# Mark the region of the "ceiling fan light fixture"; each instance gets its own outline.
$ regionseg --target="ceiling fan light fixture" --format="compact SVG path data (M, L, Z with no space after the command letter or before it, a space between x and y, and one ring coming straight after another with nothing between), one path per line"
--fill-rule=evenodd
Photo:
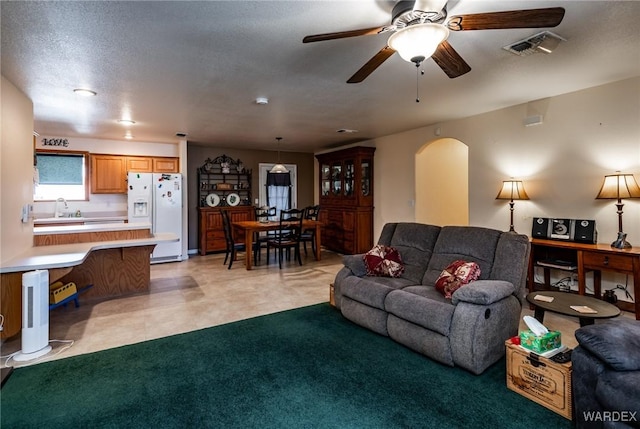
M433 55L439 45L448 38L449 30L441 24L429 23L411 25L401 29L390 36L388 40L388 46L397 51L402 58L408 62L419 63Z

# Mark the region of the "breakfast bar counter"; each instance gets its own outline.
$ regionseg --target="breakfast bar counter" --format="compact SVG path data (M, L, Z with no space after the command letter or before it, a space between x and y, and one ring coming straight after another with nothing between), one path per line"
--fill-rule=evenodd
M178 241L178 237L172 233L150 235L145 238L113 240L54 245L35 246L7 261L3 261L0 267L1 288L0 293L0 310L6 319L0 338L8 338L20 332L22 315L22 273L34 270L49 270L49 282L61 281L65 283L74 282L79 289L92 285L83 295L89 298L116 296L147 291L150 284L150 256L157 243Z

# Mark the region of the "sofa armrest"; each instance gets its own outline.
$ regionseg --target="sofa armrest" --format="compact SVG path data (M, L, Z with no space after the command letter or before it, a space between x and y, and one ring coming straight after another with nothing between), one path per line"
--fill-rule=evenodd
M488 305L501 300L511 295L515 292L515 287L511 282L500 280L479 280L470 283L456 290L452 296L452 304L456 305L460 302L465 302L482 305Z
M342 261L345 267L349 269L355 276L360 277L365 276L367 272L363 257L363 254L357 254L355 255L344 255Z
M628 319L620 318L582 327L575 332L575 336L578 341L579 345L586 349L602 361L605 362L617 371L636 371L640 370L640 322L635 320Z

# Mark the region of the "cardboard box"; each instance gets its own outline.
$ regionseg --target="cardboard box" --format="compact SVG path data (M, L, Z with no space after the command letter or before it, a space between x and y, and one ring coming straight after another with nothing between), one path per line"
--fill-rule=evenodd
M559 414L568 419L572 420L572 393L571 388L572 366L571 362L561 364L527 351L507 340L506 344L507 386L510 390L514 391L535 402Z
M520 334L520 339L522 347L529 349L536 353L542 353L561 347L561 333L558 331L553 331L541 336L536 336L532 331L522 331Z
M67 298L77 293L77 288L75 283L71 282L63 285L60 281L50 285L50 298L49 303L54 304L58 303Z
M329 297L329 304L335 307L334 288L334 284L332 283L330 284Z

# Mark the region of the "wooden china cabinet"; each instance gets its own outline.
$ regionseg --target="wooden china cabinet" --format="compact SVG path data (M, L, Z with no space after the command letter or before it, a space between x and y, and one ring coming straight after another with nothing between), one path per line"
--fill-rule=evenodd
M199 202L198 213L198 245L200 254L204 255L210 252L222 251L226 249L222 215L221 211L228 211L231 222L255 219L255 211L251 203L251 181L252 173L250 169L246 169L240 159L234 160L226 155L222 155L213 159L207 159L202 167L198 168L198 198ZM244 241L244 237L234 235L234 239L238 242Z
M373 162L375 147L354 147L333 152L315 155L319 163L319 185L320 219L323 223L322 245L328 249L345 254L354 254L367 252L373 245Z

